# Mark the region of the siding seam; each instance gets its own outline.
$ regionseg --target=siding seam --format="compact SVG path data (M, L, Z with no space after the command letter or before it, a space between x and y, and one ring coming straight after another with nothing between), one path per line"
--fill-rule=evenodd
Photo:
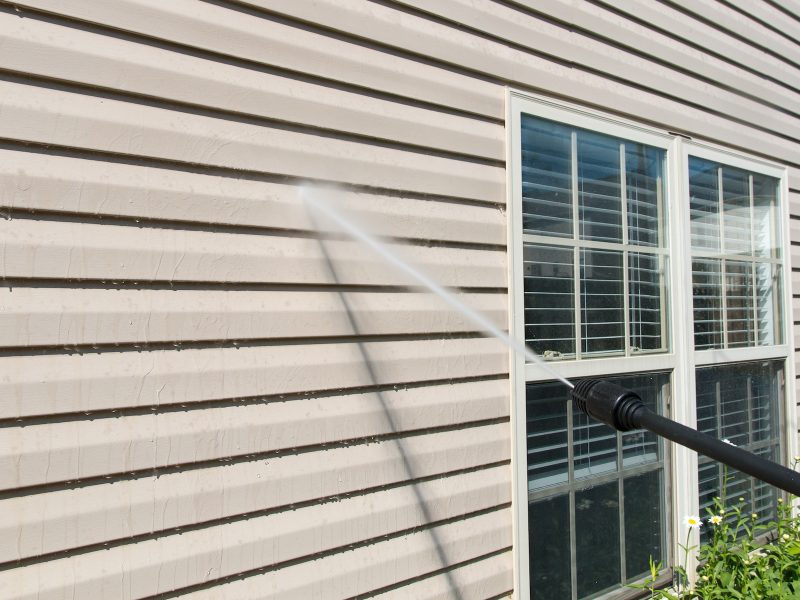
M280 457L289 455L302 454L353 446L399 440L433 434L510 423L508 416L445 425L335 441L238 455L229 455L224 457L193 462L187 462L160 467L151 467L125 472L113 473L52 483L38 484L5 490L0 490L0 500L45 493L53 491L87 487L105 484L123 480L135 480L159 476L164 474L197 470L206 468Z
M319 505L338 502L342 500L415 485L426 482L433 481L510 465L510 460L503 460L476 466L468 467L404 480L301 501L293 503L202 521L197 521L187 525L183 525L154 530L148 533L112 539L53 552L49 552L15 561L0 562L0 572L21 568L53 560L90 553L99 550L103 550L184 533L201 530L260 517L292 511Z
M431 522L425 527L412 527L389 534L373 538L366 539L352 545L324 551L311 555L249 570L181 588L164 593L145 597L140 600L167 600L234 581L244 579L265 573L282 569L291 566L320 559L351 550L377 544L381 542L424 531L433 530L437 527L454 523L489 514L510 508L510 502L468 513L460 516Z

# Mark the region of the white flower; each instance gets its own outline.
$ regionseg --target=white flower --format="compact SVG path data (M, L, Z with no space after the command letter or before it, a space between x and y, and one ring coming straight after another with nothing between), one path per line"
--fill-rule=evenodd
M684 521L685 525L691 529L698 529L702 526L702 522L699 517L691 515L685 517Z
M781 536L784 541L788 541L790 539L790 535L786 533L785 533Z
M713 525L719 525L722 521L722 517L718 515L714 515L709 518L709 522Z

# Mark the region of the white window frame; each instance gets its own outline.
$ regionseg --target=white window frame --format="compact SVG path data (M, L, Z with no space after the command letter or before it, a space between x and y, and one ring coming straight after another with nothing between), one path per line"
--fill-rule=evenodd
M696 428L695 371L696 367L763 359L784 359L785 387L783 414L782 448L785 458L797 454L797 418L795 406L795 367L793 357L791 274L789 248L788 168L762 159L709 144L694 142L680 136L569 103L533 94L508 90L506 119L510 330L517 339L524 339L523 258L521 180L521 115L525 113L553 121L664 149L667 156L665 174L664 209L669 265L666 281L666 327L662 334L667 340L667 351L662 353L553 362L552 367L565 378L616 375L671 370L671 400L665 408L667 416ZM760 346L719 350L694 351L694 341L690 233L688 160L689 154L780 179L781 250L782 260L783 344L776 346ZM552 380L552 376L534 364L526 364L524 358L512 353L510 357L514 538L516 598L529 600L528 499L525 392L527 383ZM680 556L678 545L687 539L681 516L698 514L699 503L696 453L677 445L671 445L665 476L669 524L665 546L670 557Z

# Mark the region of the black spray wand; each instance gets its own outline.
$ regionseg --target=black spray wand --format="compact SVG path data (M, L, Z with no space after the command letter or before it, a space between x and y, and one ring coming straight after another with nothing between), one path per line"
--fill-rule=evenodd
M636 393L609 382L601 380L586 379L577 383L570 393L575 405L587 415L610 426L619 431L628 431L642 428L729 466L797 496L800 496L800 473L757 456L747 451L657 414L647 408Z

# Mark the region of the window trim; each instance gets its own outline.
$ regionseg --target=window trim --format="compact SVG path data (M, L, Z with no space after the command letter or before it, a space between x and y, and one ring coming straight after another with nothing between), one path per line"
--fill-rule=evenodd
M567 102L509 89L506 108L508 247L510 332L518 339L524 339L524 302L522 292L523 265L522 254L523 241L532 236L522 232L521 187L521 114L526 113L569 125L661 148L666 151L664 224L668 242L667 255L671 258L666 279L666 322L667 352L625 356L559 361L555 369L567 378L672 370L671 398L680 399L665 406L667 416L696 428L695 373L697 367L736 362L783 358L786 388L782 409L784 419L782 431L784 459L798 454L791 276L789 245L789 213L788 168L744 152L694 140ZM689 154L780 179L780 212L783 286L781 292L783 345L694 351L692 280L690 248L687 243L690 226L689 211L683 200L689 197L688 163ZM552 376L512 352L510 358L512 446L514 576L517 595L521 600L529 600L528 500L525 387L528 382L552 380ZM685 542L681 516L699 511L697 454L685 448L673 444L668 461L672 470L665 473L668 515L666 547L670 557L678 556L678 544ZM680 481L675 480L674 473L682 473Z

